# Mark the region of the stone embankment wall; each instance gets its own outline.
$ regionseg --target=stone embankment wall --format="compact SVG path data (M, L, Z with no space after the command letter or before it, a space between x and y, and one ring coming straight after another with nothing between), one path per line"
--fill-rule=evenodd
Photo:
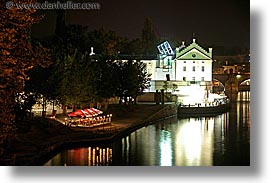
M136 122L126 128L126 129L119 132L112 136L112 139L115 139L120 138L129 134L134 131L138 130L138 129L143 127L154 123L155 122L166 119L167 118L173 117L177 117L177 105L175 104L166 104L160 110L153 114L149 116L142 120Z
M175 104L170 104L166 106L154 114L153 114L146 119L145 122L151 122L163 119L169 117L176 115L177 115L177 105Z

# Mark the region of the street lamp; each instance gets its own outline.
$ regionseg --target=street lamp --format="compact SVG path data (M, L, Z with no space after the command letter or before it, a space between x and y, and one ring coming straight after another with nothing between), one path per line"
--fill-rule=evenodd
M112 114L110 114L110 117L109 120L111 126L111 120Z

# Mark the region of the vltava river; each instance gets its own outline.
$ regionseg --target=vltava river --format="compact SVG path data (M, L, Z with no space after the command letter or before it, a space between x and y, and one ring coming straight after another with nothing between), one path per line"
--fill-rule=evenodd
M97 145L83 148L78 148L64 151L58 154L52 159L48 161L45 165L53 166L57 165L66 166L78 165L79 166L115 165L144 166L213 166L224 165L222 166L233 165L237 166L242 165L250 166L250 102L245 101L233 103L231 111L214 117L185 118L181 119L173 118L159 122L155 124L144 127L117 141L111 144L102 146Z

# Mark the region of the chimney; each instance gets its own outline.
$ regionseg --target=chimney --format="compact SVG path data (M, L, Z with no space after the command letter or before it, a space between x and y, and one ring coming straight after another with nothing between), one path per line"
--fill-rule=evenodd
M209 48L209 54L212 59L212 48Z

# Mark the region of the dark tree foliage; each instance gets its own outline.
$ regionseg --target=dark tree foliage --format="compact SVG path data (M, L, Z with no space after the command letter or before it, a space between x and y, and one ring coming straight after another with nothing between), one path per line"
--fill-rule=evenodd
M110 30L108 31L107 31L102 28L100 29L91 31L87 33L87 41L89 46L94 48L94 52L98 54L113 56L117 55L120 53L128 53L127 48L128 41L127 39L120 36L115 32Z
M26 92L31 92L38 96L43 96L44 101L59 101L64 107L64 113L66 113L66 106L70 105L74 107L86 105L90 103L101 102L105 103L106 109L108 105L108 99L112 97L131 98L135 98L142 93L143 89L147 87L148 78L145 72L144 65L138 62L127 61L125 64L117 58L119 54L124 54L131 55L136 54L141 55L145 51L151 54L156 48L156 37L152 27L151 19L147 19L144 24L141 38L130 40L124 37L119 36L116 32L99 29L87 32L87 27L78 25L56 26L56 34L42 41L50 49L53 62L51 66L46 69L39 67L35 67L31 72L31 79L27 84ZM97 58L90 57L91 46L97 55ZM64 17L64 12L60 12L58 19L61 22ZM43 76L39 76L39 73L43 73Z
M119 84L117 96L124 100L126 102L133 103L133 99L135 103L137 96L138 96L142 94L144 90L145 89L149 87L149 76L146 71L145 64L139 61L135 61L129 60L126 62L120 62L119 73Z
M7 9L4 2L1 2L0 9L0 58L1 62L0 69L0 112L1 110L0 119L0 145L7 137L11 137L15 129L14 122L15 124L15 117L16 95L23 92L24 81L30 79L26 72L37 65L48 66L49 60L49 52L40 45L34 45L31 43L30 32L30 26L39 21L43 17L34 17L35 9ZM34 3L34 0L29 0L25 3ZM0 147L0 156L4 149ZM14 0L13 3L18 3L18 0Z
M144 51L143 44L142 40L139 38L135 39L134 39L130 41L129 42L127 46L127 51L129 52L126 52L130 55L142 55Z
M70 53L74 52L75 48L76 49L82 53L89 52L90 50L90 48L88 44L87 33L87 31L88 27L79 25L68 25L67 27L66 25L66 30L64 34L63 36L62 34L62 39L64 43L69 49Z
M116 96L117 91L119 83L118 70L119 72L119 66L117 63L116 57L114 56L104 55L106 56L100 56L97 60L93 62L93 71L92 85L94 86L95 96L95 101L98 102L104 102L105 106L106 110L108 106L108 99Z
M152 54L157 54L157 48L156 48L158 40L157 41L157 37L153 29L153 26L152 21L148 16L145 20L142 31L142 35L141 37L143 48L143 54L149 55Z

